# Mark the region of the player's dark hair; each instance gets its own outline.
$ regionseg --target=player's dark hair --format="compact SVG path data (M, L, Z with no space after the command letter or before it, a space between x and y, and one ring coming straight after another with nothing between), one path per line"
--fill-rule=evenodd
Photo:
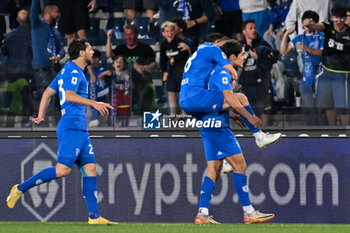
M177 24L177 26L183 30L183 32L184 34L187 30L187 26L186 22L181 18L183 17L175 17L170 20L170 21Z
M318 16L317 12L310 10L306 11L305 11L302 16L302 21L304 21L306 19L310 19L310 18L317 23L319 22L319 14Z
M233 53L236 57L237 56L242 52L242 44L237 41L238 40L231 39L221 46L222 51L226 54L227 58L229 58Z
M331 12L332 16L333 16L342 17L340 18L346 17L347 7L343 5L339 4L337 4L332 8Z
M73 60L77 59L80 55L80 51L85 51L87 47L88 42L89 44L88 40L84 39L77 39L75 40L69 44L68 51L69 57L70 55L71 60Z
M138 33L138 31L136 26L131 24L128 24L124 26L124 32L125 30L125 29L129 29L133 30L137 37Z
M224 35L220 33L216 32L208 34L205 38L205 42L214 42L224 37Z
M256 24L254 19L249 19L245 20L242 24L242 29L243 31L248 23L252 23Z

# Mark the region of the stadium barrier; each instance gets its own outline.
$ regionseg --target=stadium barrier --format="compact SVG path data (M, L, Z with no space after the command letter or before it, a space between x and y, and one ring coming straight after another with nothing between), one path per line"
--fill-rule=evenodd
M197 212L201 182L205 174L205 163L203 145L200 138L124 138L118 139L109 138L105 139L92 139L97 159L99 209L102 215L111 220L125 222L192 222ZM239 141L244 152L248 167L247 172L252 203L259 211L275 213L276 218L272 221L282 223L350 223L349 213L350 199L348 193L350 189L350 147L348 138L283 138L277 143L263 150L259 149L252 138L240 138ZM74 168L71 174L66 178L38 186L27 192L12 211L5 204L6 196L13 185L29 177L43 168L54 165L56 161L57 139L0 139L0 193L3 203L0 207L0 221L87 221L87 211L82 194L82 180L79 170ZM232 174L221 176L213 196L210 212L219 222L243 222L242 211L233 183Z

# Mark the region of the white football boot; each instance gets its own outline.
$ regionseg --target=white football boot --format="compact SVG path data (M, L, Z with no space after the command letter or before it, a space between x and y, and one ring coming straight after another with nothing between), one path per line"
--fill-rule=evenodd
M274 143L278 141L281 137L281 133L270 134L268 133L261 132L256 138L256 143L258 147L262 149L269 145Z
M226 174L234 171L233 170L233 169L231 165L224 159L223 162L223 164L221 172Z

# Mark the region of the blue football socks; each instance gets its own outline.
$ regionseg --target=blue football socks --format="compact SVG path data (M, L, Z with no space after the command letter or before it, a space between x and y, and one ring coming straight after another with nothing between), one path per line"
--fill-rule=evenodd
M205 208L209 209L209 206L212 195L215 189L215 183L207 176L205 176L204 180L201 187L200 199L199 208Z
M89 215L90 218L93 219L100 217L97 204L97 185L96 187L97 178L92 176L86 176L84 177L83 178L83 195L88 209Z
M252 132L252 133L256 133L260 131L260 130L259 126L258 128L256 128L246 119L248 118L246 118L240 114L240 116L242 120L246 125ZM248 106L244 106L244 107L247 111L253 115L255 115L255 114L253 110L250 105L246 105Z
M249 196L248 188L247 183L247 176L243 174L237 173L233 173L233 177L234 183L235 188L240 200L242 207L246 206L250 206L251 204Z
M24 193L25 192L31 188L37 185L39 185L43 183L51 181L52 179L56 179L56 171L55 167L49 167L42 170L25 181L23 183L19 184L17 188Z

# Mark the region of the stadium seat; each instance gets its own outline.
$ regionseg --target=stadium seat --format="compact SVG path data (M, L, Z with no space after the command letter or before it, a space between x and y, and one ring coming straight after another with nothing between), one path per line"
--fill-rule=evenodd
M100 64L101 66L106 68L107 66L107 61L106 52L104 51L100 51L101 56L100 59Z
M123 17L121 18L109 18L107 22L107 29L117 29L121 32L123 32L123 28L125 24L125 18Z
M300 75L297 59L298 55L297 52L294 51L290 53L281 57L281 60L284 66L284 74L288 77L299 77Z
M201 25L200 32L199 41L200 43L204 42L204 38L209 34L215 32L215 20L211 20L213 21L210 21L206 24L202 26Z
M162 36L161 27L160 29L161 25L160 25L158 20L156 20L152 28L150 28L149 36L152 38L155 38L157 42L158 40L160 43L160 39Z
M149 25L150 21L148 17L136 17L132 20L131 24L136 26L138 31L139 36L144 37L148 36L149 34Z
M94 45L104 45L106 41L106 35L100 28L100 18L90 18L90 29L88 33L88 37L91 44Z
M215 20L211 20L213 21L208 22L206 26L206 35L210 34L211 33L215 32L215 22L216 24Z

